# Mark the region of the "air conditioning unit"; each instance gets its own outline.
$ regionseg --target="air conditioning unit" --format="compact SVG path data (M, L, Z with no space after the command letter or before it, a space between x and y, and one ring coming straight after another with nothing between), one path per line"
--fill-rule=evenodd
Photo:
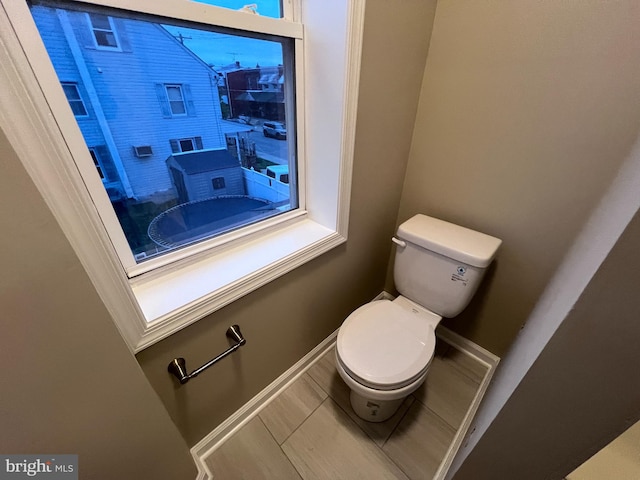
M136 157L140 158L149 157L153 155L152 147L148 145L146 146L133 146Z

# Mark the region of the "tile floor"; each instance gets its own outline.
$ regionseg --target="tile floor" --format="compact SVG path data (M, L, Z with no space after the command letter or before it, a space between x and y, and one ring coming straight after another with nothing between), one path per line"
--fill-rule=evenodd
M423 480L432 479L445 456L488 368L470 356L440 341L426 383L409 397L393 417L383 423L369 423L358 418L349 405L349 389L336 372L334 348L330 349L297 380L228 440L204 460L215 479L231 480L346 479L400 479Z

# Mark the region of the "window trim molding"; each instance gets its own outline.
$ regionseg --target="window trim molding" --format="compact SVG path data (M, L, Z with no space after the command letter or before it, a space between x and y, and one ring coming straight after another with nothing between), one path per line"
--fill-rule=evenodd
M346 241L347 236L360 63L365 0L353 0L345 7L343 54L344 81L342 91L340 131L336 172L335 213L309 211L280 224L269 236L274 245L289 243L289 251L280 251L278 258L257 266L248 274L209 294L184 304L152 319L148 317L148 304L143 301L141 292L149 293L152 305L161 296L152 289L162 282L166 285L190 268L202 267L201 263L158 277L150 276L145 280L128 278L69 151L70 147L66 142L80 142L82 138L63 138L59 126L51 114L51 110L67 109L68 115L74 119L60 84L47 87L60 89L59 94L46 98L30 64L51 66L44 47L28 49L29 57L23 51L25 39L31 36L39 37L26 3L0 0L0 82L7 94L0 97L0 127L49 207L77 255L131 351L137 352L179 330ZM264 243L262 239L250 241L253 245L233 246L219 251L210 262L213 267L219 262L236 254L243 256L247 248ZM295 64L299 74L307 73L313 60L305 49L305 65ZM105 0L105 4L122 8L127 0ZM303 151L309 146L308 138L299 138L299 148ZM300 243L279 241L285 238L290 239L292 234ZM287 20L263 18L267 23ZM229 11L229 15L234 16L239 12ZM296 39L296 49L302 45ZM142 12L146 3L140 2ZM309 107L306 112L309 121Z

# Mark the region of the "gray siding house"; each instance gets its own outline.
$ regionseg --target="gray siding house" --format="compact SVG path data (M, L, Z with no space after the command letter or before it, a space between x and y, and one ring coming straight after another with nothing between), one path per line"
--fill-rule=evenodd
M166 161L172 154L196 150L225 148L226 144L221 125L221 112L215 76L209 67L168 32L162 25L92 13L35 5L32 13L95 164L112 201L123 198L148 199L174 197L175 191Z

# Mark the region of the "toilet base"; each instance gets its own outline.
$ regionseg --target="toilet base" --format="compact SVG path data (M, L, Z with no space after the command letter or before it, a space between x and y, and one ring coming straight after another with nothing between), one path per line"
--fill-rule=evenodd
M404 397L392 400L386 400L368 399L351 390L350 395L350 402L353 409L357 416L368 422L383 422L385 421L394 415L406 397Z

